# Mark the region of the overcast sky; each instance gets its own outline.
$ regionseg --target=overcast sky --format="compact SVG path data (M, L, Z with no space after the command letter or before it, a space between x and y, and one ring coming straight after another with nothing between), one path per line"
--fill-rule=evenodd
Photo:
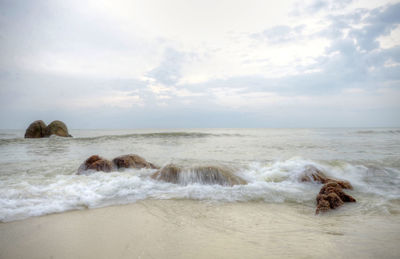
M36 1L0 0L0 128L25 128L34 120L41 119L48 123L56 119L62 120L71 128L130 128L257 127L353 127L400 126L400 1L370 0L313 1L189 0L102 1L62 0Z

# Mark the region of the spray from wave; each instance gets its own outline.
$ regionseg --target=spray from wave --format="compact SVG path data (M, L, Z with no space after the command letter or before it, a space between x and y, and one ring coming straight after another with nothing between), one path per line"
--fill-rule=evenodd
M323 171L330 177L349 180L355 186L352 195L362 198L358 204L353 207L362 212L400 213L392 204L400 202L400 172L394 169L380 168L381 177L375 173L373 177L375 182L371 185L372 169L362 165L353 165L345 162L332 164L297 158L266 163L254 162L240 168L226 170L224 166L196 166L192 168L181 168L185 173L174 181L159 181L160 175L152 176L157 173L157 169L129 169L107 173L99 172L88 175L77 175L73 172L46 177L46 174L36 174L32 175L22 174L14 177L0 183L0 220L4 222L69 210L101 207L116 204L124 204L146 199L191 199L212 202L250 202L259 201L271 203L298 203L311 208L315 205L315 195L320 189L321 185L313 182L301 182L301 176L305 169L311 165ZM241 184L225 184L231 183L232 179L242 179Z

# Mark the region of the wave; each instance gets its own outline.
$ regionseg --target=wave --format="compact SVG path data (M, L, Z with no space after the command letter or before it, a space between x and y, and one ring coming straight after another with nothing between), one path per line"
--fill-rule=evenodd
M357 134L400 134L400 129L396 129L386 130L387 129L383 130L384 129L380 130L361 130L354 132Z
M199 177L199 172L205 170L214 176L220 173L210 170L203 166L188 170L188 175L181 182L173 183L158 180L151 177L158 169L130 169L118 172L104 173L99 172L88 175L76 175L75 171L56 175L47 172L24 174L17 174L0 181L0 221L4 222L22 219L29 217L70 210L102 207L112 205L130 203L146 199L188 199L204 201L227 202L244 202L259 201L269 203L295 203L304 204L313 213L316 195L321 187L320 183L312 182L301 182L301 175L308 166L312 165L324 172L331 178L349 180L355 189L349 193L360 201L356 204L348 207L361 213L400 213L400 171L392 168L374 168L342 162L329 163L304 159L296 157L288 160L266 162L254 162L239 168L230 168L229 177L239 177L248 184L228 185L220 185Z
M223 133L219 134L196 132L157 132L153 133L139 133L116 135L106 135L91 137L78 137L66 138L55 136L51 136L50 138L46 138L40 139L56 139L62 141L72 141L70 142L79 141L97 141L120 140L132 138L145 139L157 138L162 139L172 139L183 138L187 139L194 138L219 137L240 137L245 136L240 134L231 134ZM6 138L0 139L0 145L12 144L17 143L26 143L40 140L38 139L26 139L21 137L19 138Z

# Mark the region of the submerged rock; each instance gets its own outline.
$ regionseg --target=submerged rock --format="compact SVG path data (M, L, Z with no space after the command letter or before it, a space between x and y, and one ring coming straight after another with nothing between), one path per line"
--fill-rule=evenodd
M47 127L45 136L58 135L56 136L67 137L71 137L71 136L68 132L67 126L61 121L56 120L56 121L51 122Z
M345 193L344 192L341 185L335 182L327 182L321 189L316 199L317 203L316 214L327 211L331 209L334 209L344 204L344 202L356 202L356 200L351 196Z
M45 136L46 132L46 125L42 120L39 120L32 122L26 130L24 137L27 138L41 138Z
M118 169L123 168L134 168L138 169L145 168L158 169L158 167L157 167L151 163L148 162L143 158L137 155L133 154L128 154L130 155L125 155L114 158L112 161L114 164Z
M97 155L94 155L90 157L78 168L78 170L77 174L83 174L85 171L90 170L107 172L111 172L113 168L113 164L108 160L101 157Z
M345 189L353 189L352 185L348 181L342 180L338 180L330 178L327 177L322 171L318 169L314 166L311 165L306 167L306 168L300 177L301 182L312 182L310 181L318 182L324 184L329 182L333 182L336 183Z
M248 184L245 180L235 175L230 171L228 169L214 166L207 166L197 167L186 169L179 168L175 165L170 164L164 167L160 170L156 172L151 176L153 179L160 180L173 183L183 184L184 185L196 183L211 185L216 184L226 186L241 185Z
M182 181L184 184L196 182L204 184L215 184L232 186L235 185L244 185L248 183L241 178L233 174L233 172L228 169L214 166L208 166L206 167L196 167L189 170L186 174L182 174Z
M177 184L179 179L179 175L181 172L182 171L181 168L177 167L176 165L170 164L166 166L165 166L153 174L152 173L151 178L163 181Z

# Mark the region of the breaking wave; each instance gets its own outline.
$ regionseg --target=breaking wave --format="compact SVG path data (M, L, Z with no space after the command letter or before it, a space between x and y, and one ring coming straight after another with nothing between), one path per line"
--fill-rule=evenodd
M392 130L386 129L382 129L378 130L361 130L354 132L357 134L400 134L400 130L396 129L390 129Z
M199 171L206 171L213 177L218 180L218 170L212 170L207 167L196 167L188 170L189 173L182 183L172 183L158 180L151 177L157 170L153 169L130 169L117 172L105 173L99 172L88 175L75 175L76 171L63 169L58 173L47 171L29 174L25 173L16 174L12 177L4 178L0 182L0 220L4 222L23 219L28 217L79 209L95 208L111 205L130 203L146 199L190 199L211 202L241 202L258 201L270 203L297 203L302 204L308 208L313 208L315 201L315 197L321 187L319 183L300 181L301 175L307 166L312 165L325 172L327 176L350 181L354 187L354 191L348 191L360 201L348 208L355 208L363 213L400 213L398 206L400 199L400 173L397 169L389 168L373 168L358 164L352 164L345 162L325 162L309 160L297 157L287 160L266 162L253 162L239 168L233 168L228 173L235 177L239 177L248 183L230 186L210 183L200 177Z
M136 133L132 134L110 135L104 135L93 137L80 137L66 138L55 136L51 136L50 139L57 139L61 141L71 142L100 141L114 140L135 139L188 139L195 138L218 137L240 137L244 135L238 134L230 134L226 133L220 134L211 133L191 132L156 132L154 133ZM23 137L13 138L0 138L0 145L12 144L19 143L24 143L37 141L40 139L24 139Z

